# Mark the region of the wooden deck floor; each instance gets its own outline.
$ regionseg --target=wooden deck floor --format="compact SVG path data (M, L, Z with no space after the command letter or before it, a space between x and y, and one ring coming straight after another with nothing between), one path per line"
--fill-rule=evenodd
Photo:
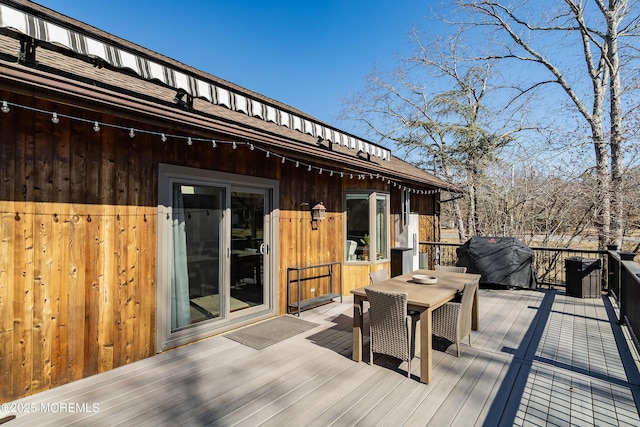
M320 324L314 329L259 351L219 336L11 403L17 417L4 425L11 427L56 425L128 426L189 425L292 426L453 425L458 426L493 425L639 425L640 377L634 356L626 344L623 329L616 325L614 309L607 299L575 299L556 291L515 291L482 289L480 296L480 330L474 333L473 348L463 345L461 358L455 357L455 346L434 351L434 381L428 385L418 383L419 361L413 361L413 378L405 378L404 366L383 357L377 358L373 366L351 361L351 298L345 298L345 304L333 303L302 313L302 318Z

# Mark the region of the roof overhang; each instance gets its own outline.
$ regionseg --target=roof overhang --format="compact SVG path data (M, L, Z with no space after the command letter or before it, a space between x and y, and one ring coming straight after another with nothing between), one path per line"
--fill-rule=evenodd
M66 73L52 73L51 65L59 62L64 55L84 61L89 70L94 69L94 73L105 71L89 66L87 62L95 63L89 53L87 37L74 30L72 22L70 30L61 25L4 5L0 5L0 32L21 41L34 35L40 37L39 46L46 48L50 53L39 56L50 61L46 68L17 62L3 64L0 68L0 88L112 115L162 128L170 127L206 138L214 138L220 135L233 139L258 143L274 153L280 152L284 156L303 156L312 160L320 171L326 165L348 173L382 180L406 190L426 195L441 189L457 192L458 188L389 154L372 155L379 147L343 133L279 105L273 106L264 100L247 96L236 88L232 91L224 86L200 79L176 78L174 69L174 77L162 82L157 79L144 78L144 66L136 71L126 67L107 66L118 78L141 79L164 91L161 98L148 97L118 88L95 84L90 79L82 80ZM181 88L166 82L184 81L196 93L206 85L210 94L216 93L211 99L193 98L195 109L180 109L173 99ZM129 51L99 40L93 53L112 51L111 57L120 57L120 65L127 63L133 66ZM262 116L254 114L253 100L262 110ZM229 96L218 97L219 89L226 89ZM144 63L142 56L136 56L136 64ZM288 115L288 126L280 120ZM66 39L69 46L60 47ZM130 59L122 61L123 56Z

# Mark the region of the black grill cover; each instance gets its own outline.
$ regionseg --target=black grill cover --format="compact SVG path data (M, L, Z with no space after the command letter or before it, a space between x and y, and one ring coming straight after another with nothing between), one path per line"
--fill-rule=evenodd
M474 236L457 249L458 265L467 267L467 273L481 274L480 284L494 284L515 287L535 289L537 285L535 277L534 262L534 251L517 239L508 237L484 237Z

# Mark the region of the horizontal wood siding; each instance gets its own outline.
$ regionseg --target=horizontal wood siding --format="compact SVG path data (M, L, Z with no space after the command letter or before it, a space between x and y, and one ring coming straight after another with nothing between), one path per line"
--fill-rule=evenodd
M235 150L225 143L215 148L201 142L189 147L184 141L172 140L163 143L158 136L140 132L130 139L128 127L188 136L188 130L154 128L136 121L0 91L0 99L47 111L56 111L61 118L58 124L52 123L50 115L14 107L9 114L0 114L0 349L0 402L6 402L152 356L155 350L156 288L156 244L158 163L166 163L280 180L278 271L278 313L286 313L286 272L288 267L344 260L344 220L343 191L348 188L370 189L372 182L309 171L290 162L282 164L279 157L265 158L264 152L240 146ZM384 263L377 265L343 265L343 294L368 283L368 271L389 265ZM303 299L326 292L327 278L305 280ZM322 200L327 210L325 219L312 224L310 207ZM100 132L94 132L92 120L103 122ZM372 181L378 190L388 190L386 183ZM88 122L66 119L64 115L86 118ZM334 273L336 285L339 279L337 268ZM225 139L223 135L210 135L214 138Z

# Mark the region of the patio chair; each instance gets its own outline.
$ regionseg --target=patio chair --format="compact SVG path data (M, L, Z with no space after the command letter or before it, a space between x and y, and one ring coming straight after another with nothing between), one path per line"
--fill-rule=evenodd
M457 352L457 356L460 357L460 340L468 335L469 337L469 345L471 348L471 324L473 301L478 284L478 281L466 283L464 286L461 302L449 302L434 311L432 315L433 333L435 335L456 343Z
M375 271L369 273L370 279L371 284L375 284L389 279L389 273L387 269L384 269Z
M437 265L437 263L434 267L435 271L453 272L460 273L466 273L467 269L467 267L449 266Z
M414 336L417 319L407 314L407 293L382 291L364 288L370 305L369 310L370 328L369 332L370 344L369 364L373 364L373 353L389 355L408 363L407 378L411 376L411 359L415 352L415 343Z

